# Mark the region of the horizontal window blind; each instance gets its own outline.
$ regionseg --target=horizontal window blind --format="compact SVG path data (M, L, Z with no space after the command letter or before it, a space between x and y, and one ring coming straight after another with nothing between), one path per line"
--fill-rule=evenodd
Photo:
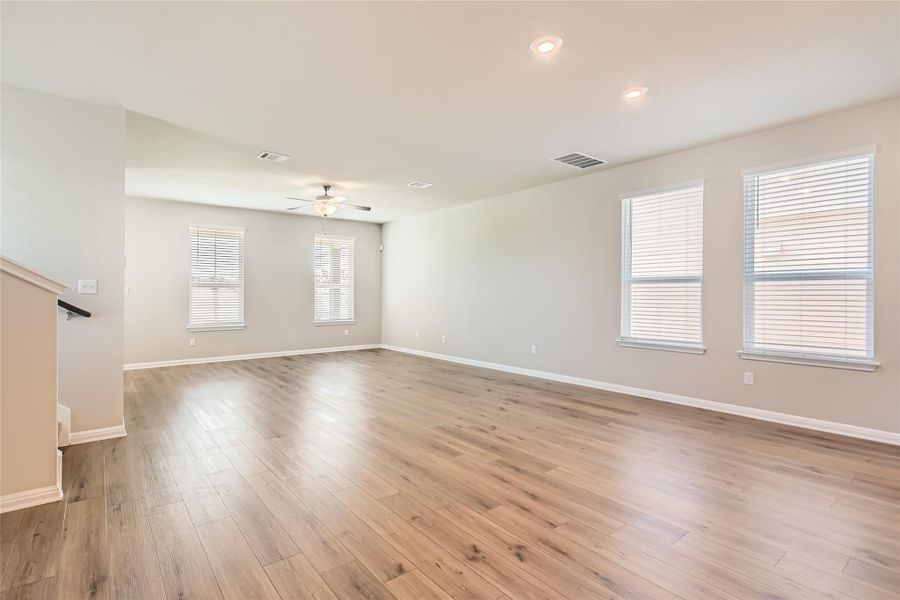
M314 321L319 323L352 321L354 317L354 238L316 236L314 244Z
M698 183L662 191L622 198L622 319L621 336L623 341L657 343L697 347L702 346L703 220L703 184Z
M236 228L218 228L191 225L190 231L189 328L244 326L244 230Z
M744 284L744 350L830 358L869 359L873 356L872 316L872 195L873 155L862 155L744 176L745 217Z

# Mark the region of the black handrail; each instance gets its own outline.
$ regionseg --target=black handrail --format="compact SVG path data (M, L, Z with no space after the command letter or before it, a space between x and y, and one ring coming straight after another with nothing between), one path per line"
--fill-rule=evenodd
M91 317L91 313L85 310L68 303L62 300L58 299L58 306L66 310L69 315L74 314L87 318Z

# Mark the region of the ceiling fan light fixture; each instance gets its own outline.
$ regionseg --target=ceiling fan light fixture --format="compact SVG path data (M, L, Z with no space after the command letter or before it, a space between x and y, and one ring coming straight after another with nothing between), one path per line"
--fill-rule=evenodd
M323 217L327 217L331 215L338 209L337 205L326 202L317 202L315 205L315 210Z
M325 218L333 214L340 208L346 208L369 212L373 209L367 206L345 203L343 202L347 199L342 196L332 196L329 192L332 186L328 184L323 185L324 194L316 196L315 200L308 200L304 198L286 197L287 199L304 203L296 206L288 207L287 211L301 210L309 208L313 208L319 215Z

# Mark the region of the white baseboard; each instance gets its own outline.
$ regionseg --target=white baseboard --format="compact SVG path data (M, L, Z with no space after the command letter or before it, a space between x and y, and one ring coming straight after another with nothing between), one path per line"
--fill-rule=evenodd
M127 434L124 423L110 427L79 431L70 433L69 443L72 445L97 441L114 438L125 437Z
M0 496L0 513L4 513L58 501L63 498L63 493L61 485L62 473L62 452L57 449L56 484L49 486Z
M900 433L862 427L767 410L702 399L571 376L483 361L382 344L384 349L466 365L479 367L602 390L609 391L745 417L807 429L900 446Z
M129 363L124 365L124 370L132 370L196 364L224 362L265 358L292 356L336 352L374 349L381 348L381 344L367 344L361 345L318 348L270 352L195 358L182 359L137 363Z
M0 513L4 513L62 500L63 496L62 490L56 485L51 485L46 487L5 495L0 498Z

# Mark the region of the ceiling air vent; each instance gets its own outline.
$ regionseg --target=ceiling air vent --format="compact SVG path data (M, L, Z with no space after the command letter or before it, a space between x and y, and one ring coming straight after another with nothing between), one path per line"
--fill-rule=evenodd
M583 169L605 164L607 161L602 160L582 153L575 152L554 158L553 160L564 164Z
M418 181L413 181L408 183L407 185L412 188L419 189L423 189L428 188L433 186L434 184L429 182L416 180Z
M259 159L274 162L284 162L290 158L289 156L267 151L264 151L259 153L256 157Z

